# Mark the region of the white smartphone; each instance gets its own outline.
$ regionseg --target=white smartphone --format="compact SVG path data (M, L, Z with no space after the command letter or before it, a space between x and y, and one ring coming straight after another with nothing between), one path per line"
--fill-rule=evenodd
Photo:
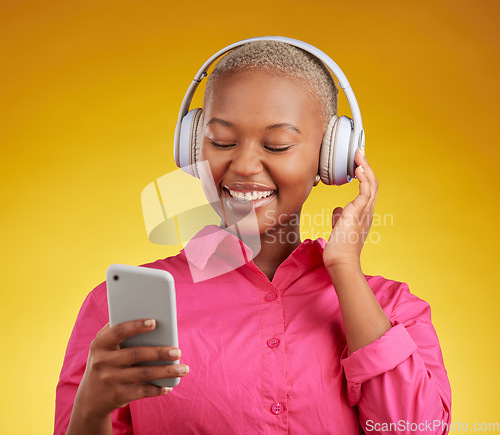
M151 318L156 320L156 328L152 331L134 336L129 338L122 343L120 347L145 346L169 346L178 347L177 319L176 310L175 287L173 276L167 271L145 267L115 264L108 267L106 274L107 294L109 311L110 327L126 321ZM150 383L160 386L171 387L178 385L180 377L155 380ZM178 364L179 360L174 361L160 361L144 362L139 365L151 365Z

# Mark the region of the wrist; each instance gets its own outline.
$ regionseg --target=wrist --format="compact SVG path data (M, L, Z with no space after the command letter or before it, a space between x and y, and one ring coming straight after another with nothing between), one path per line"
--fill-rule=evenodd
M86 387L85 376L78 389L74 402L73 411L77 413L83 421L101 422L106 421L111 414L112 409L110 410L104 409L100 406L100 402L87 391Z
M342 273L362 273L362 271L360 259L347 259L343 260L338 260L329 264L324 264L329 273L333 273L337 274Z
M67 433L73 435L86 434L91 433L97 435L112 435L112 429L111 414L97 414L91 411L84 409L75 402L72 412Z
M365 279L364 275L362 271L361 265L359 261L344 262L332 264L326 267L327 270L334 286L339 283L343 282L343 283L351 281L357 277Z

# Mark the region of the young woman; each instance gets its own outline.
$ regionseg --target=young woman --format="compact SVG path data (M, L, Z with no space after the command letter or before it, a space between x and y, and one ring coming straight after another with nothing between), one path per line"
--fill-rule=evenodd
M161 347L120 349L120 343L128 337L155 329L154 319L143 319L109 327L105 282L96 287L85 300L70 339L58 387L56 405L56 433L91 433L329 433L348 434L361 432L443 433L450 422L451 393L436 334L431 322L429 305L410 293L407 284L363 274L360 263L361 251L371 224L378 186L374 172L360 149L354 154L360 194L344 207L334 208L330 239L300 240L300 211L313 186L318 183L318 164L323 136L337 109L337 90L329 72L315 56L283 41L254 41L234 49L218 63L208 81L204 101L201 137L201 161L207 161L221 204L252 204L258 224L261 251L243 265L218 276L194 282L190 270L217 266L219 260L252 250L231 232L210 225L202 229L177 256L144 265L167 270L175 277L180 349ZM181 383L172 389L147 384L148 380L181 376ZM178 365L138 367L138 362L181 359Z

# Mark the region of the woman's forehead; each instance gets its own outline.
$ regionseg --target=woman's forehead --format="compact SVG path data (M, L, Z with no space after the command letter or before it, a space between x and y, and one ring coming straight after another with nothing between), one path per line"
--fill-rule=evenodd
M208 93L212 93L216 87L220 87L222 81L223 86L228 82L233 82L244 83L248 81L274 82L281 81L285 81L292 82L300 86L304 86L312 91L312 86L304 79L302 79L291 74L287 74L279 70L270 68L248 67L247 68L236 70L231 70L219 75L213 79Z
M222 76L217 78L212 85L204 100L204 110L211 109L238 104L243 104L257 107L263 105L271 106L304 105L318 106L316 110L320 107L320 102L313 89L306 81L271 70L250 70L246 69Z
M207 96L204 105L204 122L206 126L223 127L232 127L257 125L266 129L270 126L281 125L286 129L287 124L300 131L306 125L314 124L317 128L322 128L321 109L319 101L310 91L306 84L297 79L262 71L246 71L225 76L218 79Z

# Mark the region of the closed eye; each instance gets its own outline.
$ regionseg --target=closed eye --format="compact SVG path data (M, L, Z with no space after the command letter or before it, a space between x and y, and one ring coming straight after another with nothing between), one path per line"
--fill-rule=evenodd
M292 147L291 145L287 146L275 147L265 145L264 148L269 151L271 152L275 152L277 153L285 151L291 148ZM233 147L237 144L221 144L211 140L211 144L215 147L221 149L228 149Z
M264 148L268 150L268 151L275 152L282 152L287 150L291 148L291 144L290 146L276 147L265 146Z
M223 149L227 149L232 147L236 145L234 144L221 144L217 143L212 140L211 141L212 145L218 148Z

